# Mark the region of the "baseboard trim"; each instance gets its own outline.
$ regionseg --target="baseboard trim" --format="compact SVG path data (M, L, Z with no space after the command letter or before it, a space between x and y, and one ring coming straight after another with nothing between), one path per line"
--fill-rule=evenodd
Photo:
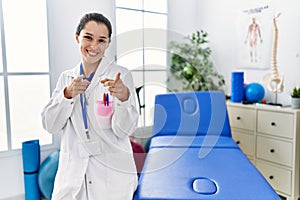
M25 200L25 196L23 195L18 195L16 196L11 197L7 198L4 198L0 199L1 200Z

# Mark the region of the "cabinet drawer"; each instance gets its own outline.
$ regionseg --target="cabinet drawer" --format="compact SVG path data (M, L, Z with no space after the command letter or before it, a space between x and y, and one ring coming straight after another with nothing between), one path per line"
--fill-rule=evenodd
M291 142L281 141L263 137L261 136L257 136L257 149L256 153L258 158L264 159L270 161L280 164L292 167L293 146Z
M294 123L293 114L285 113L281 113L269 111L264 111L260 110L258 111L257 124L257 131L261 133L265 133L269 134L288 138L292 139L293 137L293 133Z
M288 170L276 167L267 163L266 163L258 161L256 162L256 166L258 169L268 181L275 190L279 191L288 195L292 194L291 193L291 185L292 179L291 181L292 173L290 170Z
M251 109L241 108L233 107L229 106L228 109L230 124L233 127L247 130L252 131L254 131L255 123L255 110Z
M255 143L254 136L255 135L251 134L242 133L236 130L232 130L232 136L233 138L239 146L244 153L250 156L254 156L254 149Z

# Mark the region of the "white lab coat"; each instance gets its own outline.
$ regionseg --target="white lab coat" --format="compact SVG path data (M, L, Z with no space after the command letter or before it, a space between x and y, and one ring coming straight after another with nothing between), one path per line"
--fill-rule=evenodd
M52 196L52 200L131 200L137 185L137 178L136 169L129 137L136 129L138 120L138 113L136 109L135 95L135 91L131 73L125 68L109 63L104 56L91 82L86 91L87 105L87 114L90 136L90 140L86 137L79 94L72 99L65 99L63 92L64 88L70 84L73 79L80 75L80 64L71 70L63 72L59 78L55 89L49 102L45 107L42 113L42 118L43 126L49 133L61 133L61 141L59 165L55 180L54 189ZM102 100L103 96L103 92L108 92L99 81L105 78L109 78L114 79L117 72L121 72L121 78L123 82L130 90L130 96L127 102L122 102L114 97L114 112L111 119L111 128L105 129L99 127L97 116L95 113L97 100Z

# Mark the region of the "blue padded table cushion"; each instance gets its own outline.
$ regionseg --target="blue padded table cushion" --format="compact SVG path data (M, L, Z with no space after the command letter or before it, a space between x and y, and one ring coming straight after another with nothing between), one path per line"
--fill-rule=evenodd
M231 132L228 117L225 96L223 92L219 91L197 91L195 92L183 92L162 94L156 96L155 101L153 132L153 136L170 135L187 135L191 136L200 135L209 135L226 136L231 137Z
M239 146L236 143L231 137L217 136L211 135L213 136L175 136L167 135L165 136L153 137L150 144L150 148L157 147L167 147L171 148L172 147L181 147L183 148L187 147L192 148L209 147L218 148L238 148L239 150Z
M231 148L211 148L209 154L202 158L199 158L199 150L202 148L151 148L147 156L146 163L140 178L138 187L133 200L189 200L202 199L208 200L212 199L223 200L280 200L280 198L265 179L243 153L239 149Z

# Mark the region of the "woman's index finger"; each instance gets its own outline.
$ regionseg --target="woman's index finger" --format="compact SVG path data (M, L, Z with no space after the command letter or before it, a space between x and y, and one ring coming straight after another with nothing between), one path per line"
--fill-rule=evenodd
M120 79L121 73L119 71L116 75L116 77L114 81L114 83L117 83Z

